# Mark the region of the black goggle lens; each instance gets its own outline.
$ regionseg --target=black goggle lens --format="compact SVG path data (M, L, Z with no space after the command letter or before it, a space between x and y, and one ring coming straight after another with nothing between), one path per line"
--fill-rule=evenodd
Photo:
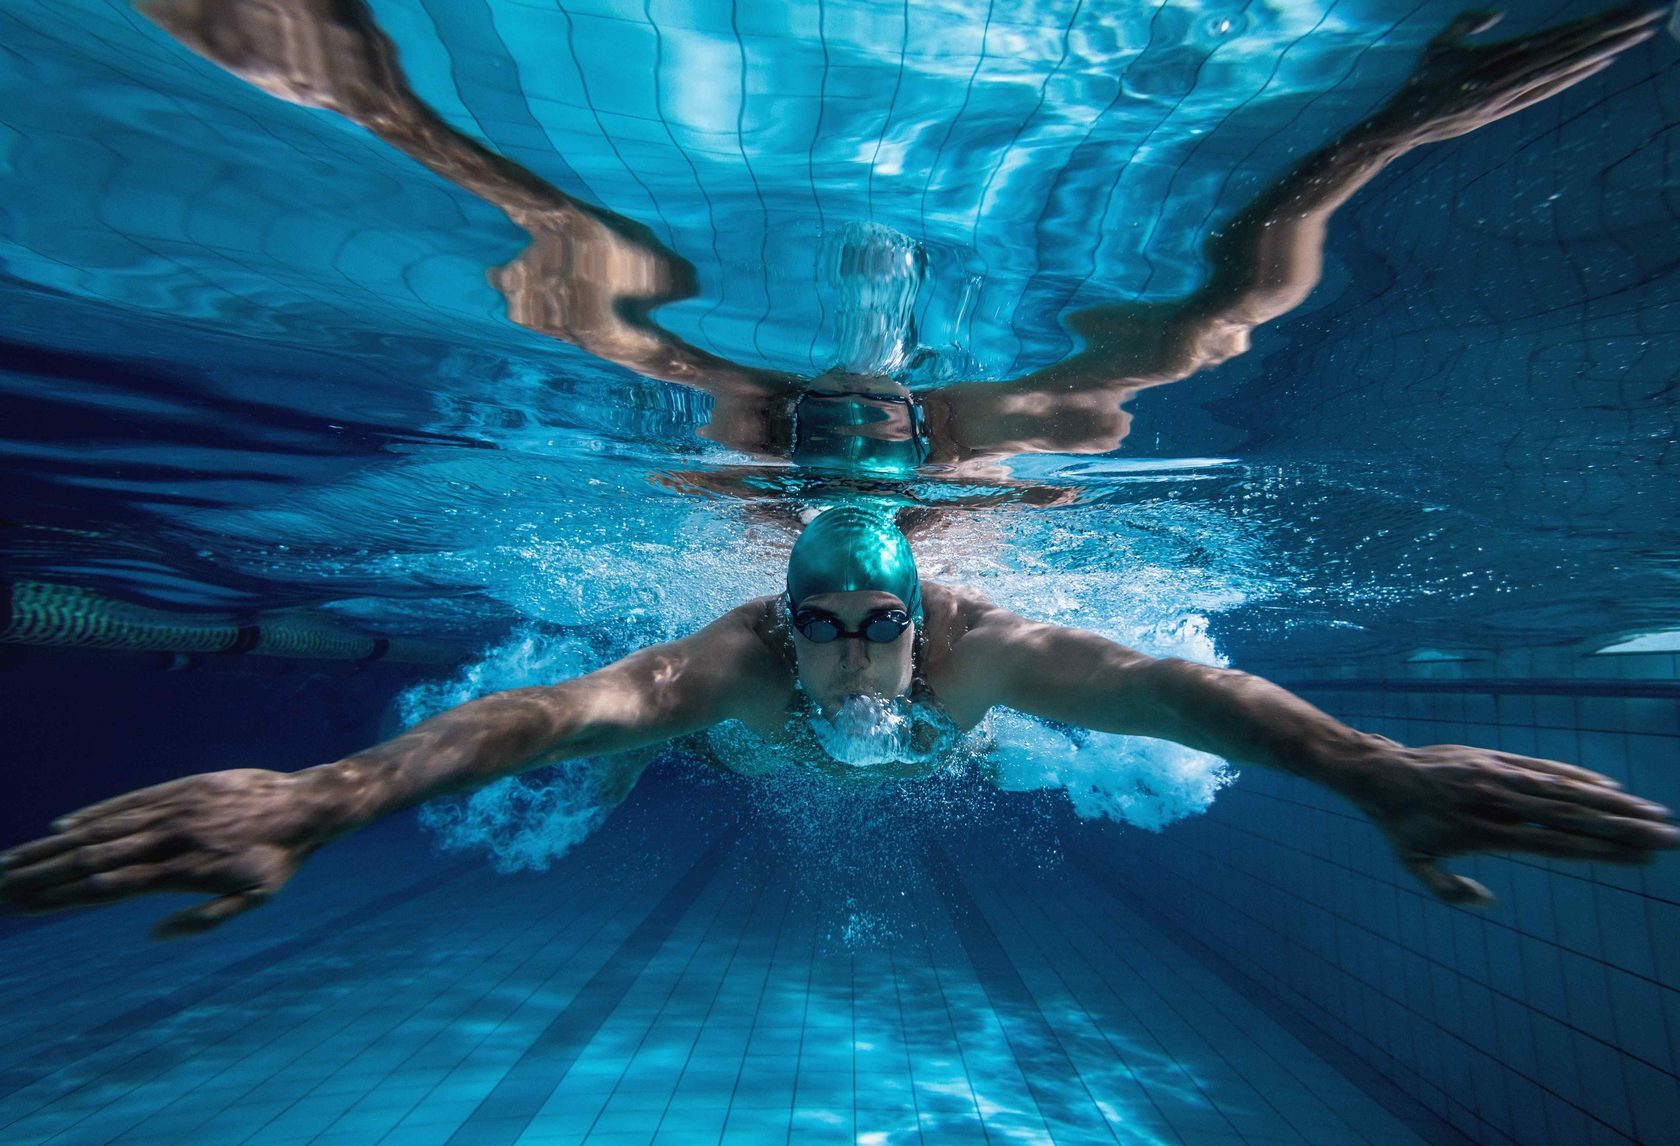
M896 640L908 626L908 617L901 614L880 615L869 619L863 627L864 637L874 643L889 643Z
M822 644L830 643L842 637L862 637L873 643L884 644L896 641L910 625L910 618L903 610L894 609L870 615L858 630L845 630L836 618L823 614L801 612L795 615L794 625L805 638L813 643Z
M826 618L800 618L795 622L798 629L806 639L819 644L832 642L838 638L841 627L833 620Z

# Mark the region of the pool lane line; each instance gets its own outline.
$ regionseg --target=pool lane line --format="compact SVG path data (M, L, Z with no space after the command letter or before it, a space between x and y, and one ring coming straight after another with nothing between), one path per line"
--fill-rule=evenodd
M447 1140L449 1146L493 1146L517 1141L629 991L735 846L731 837L721 836L703 852L655 905L598 970L551 1021Z

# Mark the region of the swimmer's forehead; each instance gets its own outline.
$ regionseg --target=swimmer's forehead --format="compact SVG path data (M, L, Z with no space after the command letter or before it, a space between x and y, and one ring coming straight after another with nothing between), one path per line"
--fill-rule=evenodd
M872 612L893 608L908 611L908 607L902 599L891 593L877 590L854 590L825 592L811 595L795 603L796 609L815 609L846 620L854 616L860 617Z

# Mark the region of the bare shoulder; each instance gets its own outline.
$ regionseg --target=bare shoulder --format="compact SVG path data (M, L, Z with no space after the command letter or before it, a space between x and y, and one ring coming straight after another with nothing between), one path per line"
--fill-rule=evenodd
M715 677L721 685L740 690L756 683L770 683L788 679L792 668L785 652L786 640L778 638L779 610L773 608L774 598L760 598L742 604L685 637L641 648L608 668L670 680L679 672L696 681Z
M930 656L936 657L953 651L960 642L979 643L1036 624L1026 618L996 604L977 590L964 586L924 581L923 590L926 634Z
M1103 687L1103 704L1113 707L1115 689L1153 659L1093 632L1031 619L997 605L973 590L923 585L929 608L926 682L955 721L966 726L978 722L989 708L997 704L1093 726L1087 711L1076 701L1095 686Z
M998 605L976 590L964 587L923 582L926 635L925 680L940 704L959 726L972 727L1000 697L996 669L1010 660L1009 649L1022 633L1036 627L1034 622Z
M789 669L787 621L777 596L766 596L749 600L725 613L687 639L706 655L729 654L729 661L738 668Z
M757 725L771 719L785 707L793 687L792 668L775 633L780 611L774 607L775 598L758 598L731 609L703 627L679 639L642 648L600 671L605 679L624 678L647 695L660 697L664 703L681 703L705 714L707 724L734 717Z
M795 669L786 612L780 605L780 596L765 596L749 600L724 615L701 633L716 631L717 651L730 654L722 658L737 675L738 688L749 708L779 711L787 704L792 691Z

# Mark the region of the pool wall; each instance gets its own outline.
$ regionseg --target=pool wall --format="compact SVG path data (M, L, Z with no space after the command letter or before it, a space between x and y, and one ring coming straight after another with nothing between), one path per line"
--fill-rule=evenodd
M1156 836L1130 831L1101 844L1104 862L1160 917L1199 940L1247 989L1265 992L1479 1143L1611 1143L1662 1141L1680 1121L1680 860L1669 854L1648 868L1556 863L1540 858L1462 860L1451 866L1486 883L1502 901L1485 914L1438 904L1404 874L1377 831L1340 799L1302 781L1251 767L1207 814ZM1321 707L1363 728L1412 744L1463 742L1582 763L1670 806L1680 805L1680 667L1672 653L1577 656L1566 650L1522 650L1460 661L1248 666L1290 684Z

